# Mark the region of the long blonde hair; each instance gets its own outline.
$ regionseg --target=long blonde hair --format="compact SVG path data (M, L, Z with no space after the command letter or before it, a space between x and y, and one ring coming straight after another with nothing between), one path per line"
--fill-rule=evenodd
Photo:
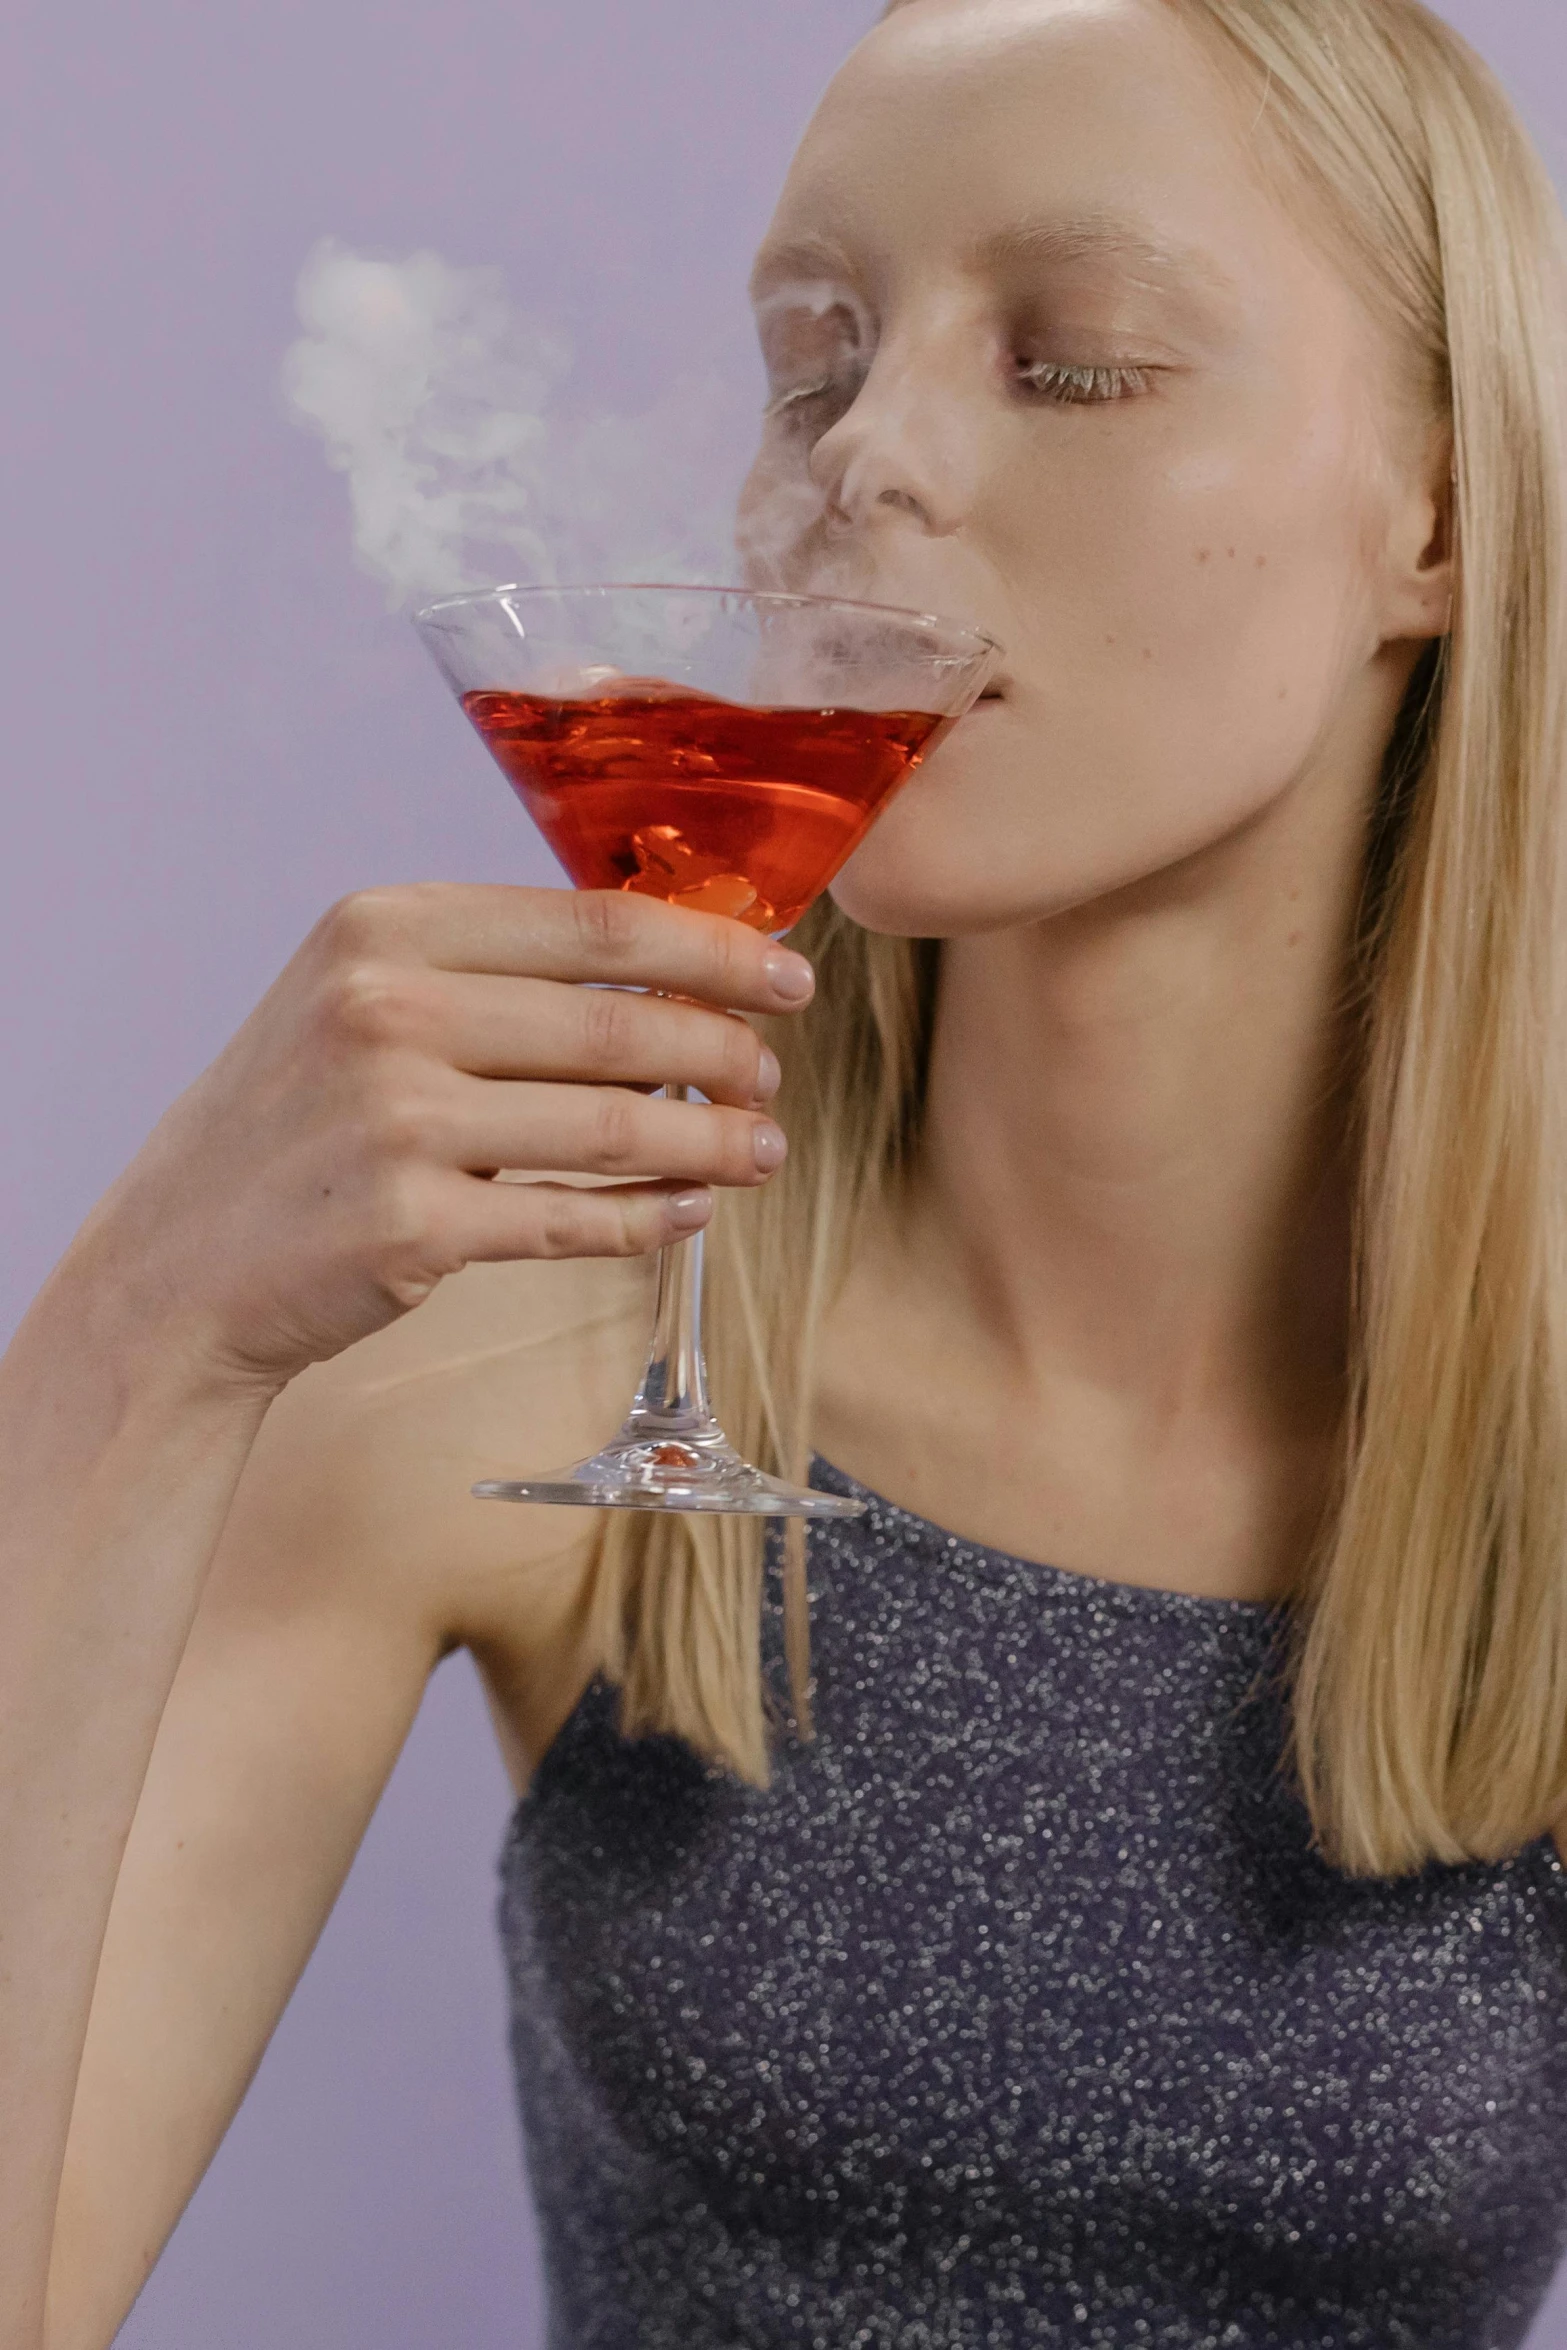
M1361 1157L1352 1366L1339 1491L1294 1612L1293 1760L1324 1853L1345 1870L1391 1876L1437 1860L1501 1857L1567 1814L1567 1124L1563 1114L1561 817L1567 758L1564 449L1558 328L1565 287L1559 210L1544 170L1495 80L1458 36L1415 0L1174 0L1196 31L1256 86L1258 130L1315 199L1452 431L1458 588L1451 637L1419 670L1391 749L1368 870L1375 887L1358 976L1365 1013L1356 1134ZM940 948L866 934L824 902L796 935L820 973L813 1007L775 1033L792 1156L767 1189L724 1199L711 1244L709 1315L715 1392L730 1432L754 1456L797 1479L807 1474L816 1336L869 1203L906 1173L918 1144ZM595 1593L598 1646L628 1733L671 1731L750 1781L766 1783L772 1728L759 1663L763 1545L748 1523L622 1517L606 1524ZM805 1554L797 1526L785 1548L785 1633L796 1724L811 1735Z

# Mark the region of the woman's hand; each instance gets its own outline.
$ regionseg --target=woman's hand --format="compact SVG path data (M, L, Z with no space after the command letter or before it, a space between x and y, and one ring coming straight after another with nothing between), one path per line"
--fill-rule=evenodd
M798 1010L813 990L805 959L730 920L686 912L634 894L440 885L370 891L344 901L326 917L222 1055L173 1109L87 1226L73 1252L96 1286L106 1268L138 1339L185 1350L195 1372L275 1391L309 1362L331 1356L421 1302L443 1278L472 1260L641 1254L700 1226L712 1211L708 1185L760 1185L787 1148L764 1108L778 1085L777 1063L740 1014ZM490 1181L500 1168L617 1178L610 1187ZM673 1081L700 1089L711 1106L652 1099L647 1090Z

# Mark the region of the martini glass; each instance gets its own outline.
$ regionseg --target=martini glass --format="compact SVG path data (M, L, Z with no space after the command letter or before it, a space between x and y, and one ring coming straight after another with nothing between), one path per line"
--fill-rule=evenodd
M783 935L822 892L899 786L981 693L998 648L985 635L930 615L836 599L697 586L501 587L436 602L414 616L422 640L575 886L641 893ZM782 1483L743 1460L709 1408L700 1330L703 1236L699 1233L661 1251L651 1354L626 1424L599 1453L560 1472L474 1486L478 1498L592 1506L811 1518L857 1514L862 1504Z

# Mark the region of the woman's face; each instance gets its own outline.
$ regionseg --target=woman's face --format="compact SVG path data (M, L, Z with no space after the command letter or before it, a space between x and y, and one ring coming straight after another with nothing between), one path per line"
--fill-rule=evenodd
M1394 393L1395 362L1353 286L1249 151L1246 103L1164 0L917 0L876 29L838 75L805 137L757 263L753 289L773 400L740 517L751 583L851 594L967 619L1001 640L1000 694L967 717L888 811L834 887L847 912L874 929L947 937L1038 918L1144 880L1223 840L1326 770L1372 773L1412 657L1407 640L1442 625L1420 557L1433 528L1426 435Z

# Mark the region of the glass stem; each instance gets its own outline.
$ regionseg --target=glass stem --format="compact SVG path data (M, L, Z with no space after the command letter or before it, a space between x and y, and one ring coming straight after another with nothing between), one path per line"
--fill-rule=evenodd
M699 1232L660 1250L655 1325L647 1364L633 1409L633 1418L676 1434L710 1422L701 1341L701 1303L704 1235Z
M633 1409L633 1419L673 1434L711 1426L701 1334L704 1234L700 1232L664 1247L659 1254L655 1323L647 1364ZM689 1097L685 1086L665 1087L666 1099L682 1101Z

